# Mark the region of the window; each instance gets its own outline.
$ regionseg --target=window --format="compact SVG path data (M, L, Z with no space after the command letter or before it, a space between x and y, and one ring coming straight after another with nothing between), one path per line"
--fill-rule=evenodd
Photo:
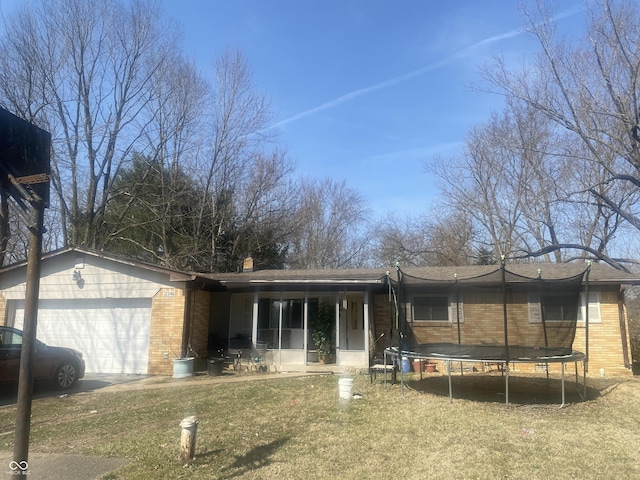
M280 320L280 311L282 308L282 329L299 329L303 328L303 299L282 299L284 300L264 298L259 300L258 317L258 329L278 329Z
M545 322L555 322L572 321L577 316L577 321L583 323L586 315L585 295L583 291L580 295L580 303L578 307L575 302L575 297L568 295L551 295L547 293L541 303L540 296L536 293L529 293L529 319L530 323L542 323L541 313L544 312ZM590 292L589 297L589 317L590 323L601 323L600 308L600 296L598 292Z
M600 292L589 292L589 323L601 323L600 304ZM585 294L581 292L580 301L580 307L578 311L578 322L585 322L586 315Z
M0 345L7 347L18 347L22 345L22 334L6 329L0 329Z
M542 309L545 321L550 322L572 321L576 318L577 312L577 306L574 296L552 295L544 295L542 302Z
M461 324L464 321L463 316L463 308L461 300L457 305L454 298L447 295L422 295L413 297L412 301L413 321L420 322L456 322L459 314Z

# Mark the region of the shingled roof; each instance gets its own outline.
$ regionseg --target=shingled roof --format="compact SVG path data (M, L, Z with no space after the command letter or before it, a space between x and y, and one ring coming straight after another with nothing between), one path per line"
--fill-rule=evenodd
M396 268L351 269L274 270L261 270L250 272L215 274L208 275L226 286L273 285L278 284L287 285L304 284L308 285L357 284L384 284L387 272L392 280L398 279ZM493 265L477 266L417 267L400 268L407 281L449 284L457 279L459 281L474 279L478 283L495 283L495 273L499 266ZM521 276L520 281L524 282L536 278L551 280L563 279L579 275L587 269L587 263L533 263L531 264L508 264L505 269L516 276L511 277L510 281L517 281L517 276ZM640 284L640 278L603 264L592 264L589 278L590 283L603 285Z

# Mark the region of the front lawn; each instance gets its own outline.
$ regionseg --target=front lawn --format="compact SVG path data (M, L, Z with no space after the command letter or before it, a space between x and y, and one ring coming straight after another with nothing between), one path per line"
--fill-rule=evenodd
M588 379L590 400L576 403L575 394L568 395L569 406L559 410L558 380L512 378L510 396L521 403L505 406L500 374L491 376L470 375L455 378L453 404L449 403L445 377L433 376L422 382L409 382L402 397L399 385L370 384L368 376L356 376L354 391L363 397L345 403L338 400L338 376L332 375L295 378L263 378L256 381L200 384L188 381L165 388L130 391L105 391L53 397L34 401L30 452L98 455L133 458L130 464L105 478L204 479L387 479L571 479L640 478L640 381L636 379ZM196 458L184 468L179 461L180 421L191 414L200 418L197 434ZM12 451L15 407L0 408L0 450ZM473 386L483 386L483 393L474 398ZM544 389L552 388L552 396L546 399ZM574 391L573 383L568 383L566 391Z

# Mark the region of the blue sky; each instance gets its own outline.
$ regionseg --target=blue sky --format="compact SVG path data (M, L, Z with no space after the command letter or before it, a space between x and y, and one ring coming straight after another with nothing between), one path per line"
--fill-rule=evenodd
M225 47L238 48L244 52L252 69L257 88L266 92L277 115L274 125L300 173L344 179L364 194L378 217L388 211L416 213L427 212L438 194L433 181L424 171L424 163L438 156L449 156L459 153L469 128L486 120L491 110L500 108L500 97L470 91L469 84L479 81L478 68L495 55L502 54L515 64L530 57L536 47L531 39L521 33L522 20L515 1L467 0L452 1L330 0L318 1L268 0L164 0L165 13L185 26L184 47L206 68ZM574 13L558 21L566 26L582 19ZM575 11L576 3L563 2L561 12Z
M339 180L344 179L365 196L378 217L389 211L415 214L428 212L437 196L434 181L424 171L424 164L437 156L451 156L459 153L469 130L487 119L491 110L500 109L500 97L470 91L469 85L480 80L477 69L496 55L504 55L513 65L530 59L535 50L535 43L521 32L522 20L514 0L402 1L376 0L161 0L166 15L184 27L183 47L186 53L194 57L203 70L211 72L214 60L225 48L242 49L251 67L256 88L266 93L276 114L273 127L280 133L279 139L295 162L299 173L318 177L329 176ZM561 12L575 12L558 20L558 26L570 30L584 21L578 11L580 0L561 3ZM0 0L4 12L18 6L26 0Z

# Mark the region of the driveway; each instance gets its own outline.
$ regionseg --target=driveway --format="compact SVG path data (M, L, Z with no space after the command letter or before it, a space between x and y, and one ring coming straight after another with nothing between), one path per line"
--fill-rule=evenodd
M38 399L87 392L97 391L108 387L124 385L130 385L147 382L153 377L146 375L120 374L97 374L87 373L84 378L78 381L71 389L62 391L54 389L44 384L34 384L33 399ZM17 398L17 385L13 386L3 386L0 392L0 408L16 404Z

